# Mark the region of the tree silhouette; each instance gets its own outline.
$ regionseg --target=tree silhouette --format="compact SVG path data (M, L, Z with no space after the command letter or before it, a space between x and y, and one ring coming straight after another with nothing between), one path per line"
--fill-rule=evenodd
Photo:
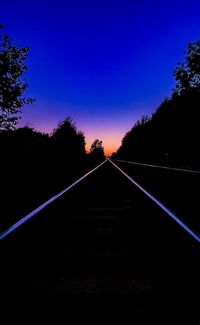
M196 89L200 90L200 41L198 41L193 43L189 43L188 46L187 51L184 52L185 56L185 62L179 63L177 67L174 72L174 76L177 83L175 89L175 91L179 94L183 93L182 92L191 90Z
M146 117L142 117L125 135L122 140L122 144L116 153L111 157L116 158L128 159L142 162L159 163L181 166L190 166L198 169L200 165L200 152L199 145L200 131L199 127L200 113L199 106L200 108L200 41L189 43L184 63L179 63L174 73L177 84L170 98L166 98L150 118Z
M53 132L52 136L51 137L51 145L53 157L53 160L58 162L60 164L73 161L76 161L84 158L85 154L85 139L83 133L77 130L76 126L72 119L68 117L59 123L57 127Z
M92 144L90 150L90 155L91 159L97 162L98 161L99 161L103 160L104 156L104 149L102 145L102 141L98 139L95 139Z
M27 65L25 63L29 50L28 47L20 48L12 43L11 39L8 36L1 33L0 36L0 130L10 129L14 128L20 118L20 114L22 107L26 104L31 104L34 100L30 98L23 97L23 93L27 87L27 82L23 75L27 69ZM0 24L0 33L2 28Z

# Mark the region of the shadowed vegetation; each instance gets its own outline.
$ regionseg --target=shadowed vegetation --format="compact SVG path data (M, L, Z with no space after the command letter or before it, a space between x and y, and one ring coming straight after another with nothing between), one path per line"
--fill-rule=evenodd
M199 145L200 131L199 127L200 113L200 41L189 45L185 55L185 62L179 63L173 74L177 82L170 99L167 97L151 117L143 116L123 138L121 146L115 154L113 154L113 158L128 159L143 162L163 163L168 165L194 167L199 169L200 163L200 154Z
M103 161L104 157L105 157L104 153L104 149L102 145L102 141L98 139L95 139L92 144L90 150L90 152L89 157L90 161L95 161L97 163L101 163L99 162Z
M1 188L3 189L1 209L0 230L3 230L12 223L20 218L52 195L56 194L59 190L68 185L87 170L96 164L97 160L95 155L86 156L85 145L85 138L83 133L77 129L73 120L69 117L60 122L51 135L41 133L27 126L22 128L16 129L17 124L21 116L22 107L26 104L33 103L32 99L24 97L23 94L27 87L27 81L24 74L28 68L25 62L29 51L28 47L21 48L14 44L12 40L6 35L0 34L0 139L1 161ZM2 26L0 26L1 33Z
M3 131L0 132L1 164L2 177L1 178L1 186L3 190L1 209L0 231L4 229L12 223L51 197L82 175L89 169L93 167L104 158L104 154L98 155L94 154L86 155L85 146L85 139L83 133L77 129L75 124L69 116L64 121L60 122L51 135L41 133L27 126L19 129Z
M25 97L23 94L27 87L27 82L25 73L28 68L26 64L26 60L29 50L28 46L21 48L12 41L9 36L3 34L1 24L0 27L0 140L1 162L1 180L2 196L0 226L0 232L36 207L71 183L98 162L104 158L103 150L99 156L100 148L89 155L86 155L84 134L78 130L73 120L69 117L60 122L51 135L45 134L37 131L27 126L16 129L17 124L21 117L21 112L24 105L33 103L33 99Z
M33 99L22 96L27 87L27 81L24 74L28 68L25 62L29 51L28 47L21 48L13 43L9 36L2 33L2 25L0 25L0 130L13 129L16 125L21 117L20 115L22 108L25 104L31 104L33 101Z

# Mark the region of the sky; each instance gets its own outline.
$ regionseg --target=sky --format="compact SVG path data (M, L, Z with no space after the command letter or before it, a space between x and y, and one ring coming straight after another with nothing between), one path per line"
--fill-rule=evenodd
M24 107L20 126L29 125L40 131L51 133L60 121L69 115L76 122L77 128L84 132L88 151L92 142L97 138L103 141L106 154L109 155L118 148L124 135L142 115L151 115L165 98L171 94L174 85L173 72L178 62L183 61L184 57L183 51L187 49L187 43L200 40L200 2L195 0L171 1L142 0L138 1L116 0L40 0L28 1L22 0L1 2L0 23L4 25L4 30L20 47L29 46L30 50L27 60L29 69L27 73L28 85L26 95L36 99L33 105Z

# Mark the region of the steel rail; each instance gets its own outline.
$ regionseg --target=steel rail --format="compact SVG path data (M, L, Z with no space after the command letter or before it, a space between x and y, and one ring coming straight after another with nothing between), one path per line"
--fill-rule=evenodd
M38 213L61 196L65 193L71 189L79 183L84 179L95 171L104 164L107 160L107 159L100 164L96 167L84 175L69 186L51 198L38 207L21 219L15 223L10 227L6 230L0 234L0 240L1 240L11 233L17 229L27 221Z
M145 189L138 183L132 178L127 174L119 167L112 161L109 159L107 160L117 169L126 177L147 196L154 202L165 212L178 224L191 236L199 243L200 243L200 237L194 232L180 219L170 210L163 204L150 193Z
M123 160L111 159L114 161L127 163L140 166L156 168L161 169L172 170L176 171L187 172L191 173L200 174L200 171L187 169L176 168L164 166L159 165L147 164L134 162L130 161Z

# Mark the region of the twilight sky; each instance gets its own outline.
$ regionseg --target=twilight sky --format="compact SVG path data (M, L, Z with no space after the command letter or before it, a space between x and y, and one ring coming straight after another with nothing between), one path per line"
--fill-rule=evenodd
M152 113L166 96L170 96L174 81L172 74L178 62L183 60L183 52L186 48L188 43L200 39L200 2L196 0L169 1L153 0L128 1L124 0L36 0L32 1L22 0L10 0L1 2L0 23L4 24L4 32L9 34L18 45L31 47L27 62L29 69L27 76L29 85L27 95L35 98L36 102L32 105L24 108L20 125L28 123L36 129L51 133L59 121L70 115L77 124L77 128L83 131L85 135L88 150L92 141L96 138L102 139L105 150L108 155L119 147L122 137L142 115Z

